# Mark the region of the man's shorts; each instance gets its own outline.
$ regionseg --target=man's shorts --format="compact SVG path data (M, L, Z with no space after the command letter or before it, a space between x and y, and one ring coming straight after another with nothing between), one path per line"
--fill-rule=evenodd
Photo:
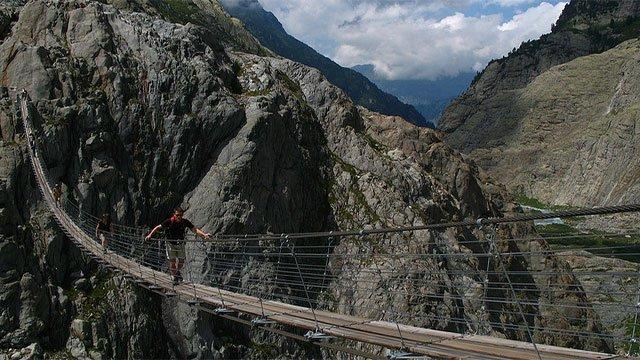
M176 243L178 244L167 242L166 245L166 254L168 259L177 259L184 260L185 258L185 244L183 243Z

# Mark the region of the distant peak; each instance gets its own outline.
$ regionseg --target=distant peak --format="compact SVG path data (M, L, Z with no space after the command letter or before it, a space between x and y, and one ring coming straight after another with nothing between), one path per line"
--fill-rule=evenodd
M569 28L573 29L582 30L600 25L606 25L612 22L620 22L625 21L631 18L636 18L640 16L640 1L634 0L612 0L604 1L582 0L574 0L567 4L559 18L555 27L558 30Z

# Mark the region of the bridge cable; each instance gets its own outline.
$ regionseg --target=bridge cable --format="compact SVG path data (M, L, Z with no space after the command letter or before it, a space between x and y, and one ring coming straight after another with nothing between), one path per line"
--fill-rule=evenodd
M637 352L638 346L638 340L636 337L636 331L640 309L640 282L639 284L636 298L636 302L634 318L631 336L629 342L629 347L627 355L630 356L634 353L634 356Z
M213 251L212 265L207 256L207 263L210 264L210 268L212 268L213 272L212 278L214 279L213 284L216 286L218 295L221 303L222 309L226 309L227 307L223 296L221 290L223 286L223 278L217 272L218 266L218 262L217 257L218 251Z
M295 254L295 244L291 244L287 239L286 243L290 250L297 268L300 281L305 293L306 299L313 315L316 326L316 331L319 333L320 329L317 317L315 311L314 307L310 300L309 291L303 277L301 273L300 267L297 256Z
M518 309L526 327L529 339L533 346L535 350L538 360L542 360L539 350L534 338L527 319L524 315L522 305L515 291L509 275L506 269L506 267L502 259L502 256L496 242L496 230L494 226L489 226L489 231L484 235L489 243L489 247L495 252L495 256L498 260L497 262L507 280L509 287Z
M483 287L483 296L481 309L484 313L485 319L486 322L490 322L490 313L488 299L488 292L490 285L490 273L489 271L491 266L491 262L494 257L488 256L486 259L486 266L484 282ZM487 249L486 244L486 239L482 244L482 249L486 252L490 252L490 249ZM480 324L477 328L480 329Z
M378 275L380 279L380 283L388 296L390 292L389 290L389 286L384 280L379 266L375 258L375 254L374 247L372 244L371 248L372 250L371 259L372 257L372 262L376 268ZM401 330L397 321L392 321L395 325L401 341L402 350L408 350L406 343ZM387 301L387 309L382 311L382 316L380 320L383 321L384 317L391 306L391 301ZM387 299L390 300L392 299Z

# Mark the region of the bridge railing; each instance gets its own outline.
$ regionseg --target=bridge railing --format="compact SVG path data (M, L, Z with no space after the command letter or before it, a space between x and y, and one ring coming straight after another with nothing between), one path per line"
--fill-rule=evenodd
M315 309L359 316L374 321L380 320L426 328L447 330L463 334L496 335L537 343L572 343L575 348L634 354L637 349L640 272L640 231L590 233L554 227L518 235L492 226L467 228L454 237L447 236L447 231L421 230L393 233L334 236L290 239L287 235L242 236L215 238L208 242L193 238L185 240L186 262L183 272L185 282L205 284L221 289ZM158 239L145 243L142 236L114 232L109 238L109 250L153 269L167 272L166 240ZM96 219L85 214L71 202L63 204L65 210L88 235L95 233Z

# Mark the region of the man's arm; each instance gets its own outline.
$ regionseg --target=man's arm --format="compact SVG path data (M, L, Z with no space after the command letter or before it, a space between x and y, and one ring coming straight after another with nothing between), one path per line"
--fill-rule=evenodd
M99 235L99 223L96 227L95 232L96 237L100 236Z
M194 227L191 228L191 231L195 233L198 236L205 240L207 240L209 239L211 235L194 226Z
M153 228L151 231L145 238L146 241L150 240L155 233L162 228L162 225L160 224Z

